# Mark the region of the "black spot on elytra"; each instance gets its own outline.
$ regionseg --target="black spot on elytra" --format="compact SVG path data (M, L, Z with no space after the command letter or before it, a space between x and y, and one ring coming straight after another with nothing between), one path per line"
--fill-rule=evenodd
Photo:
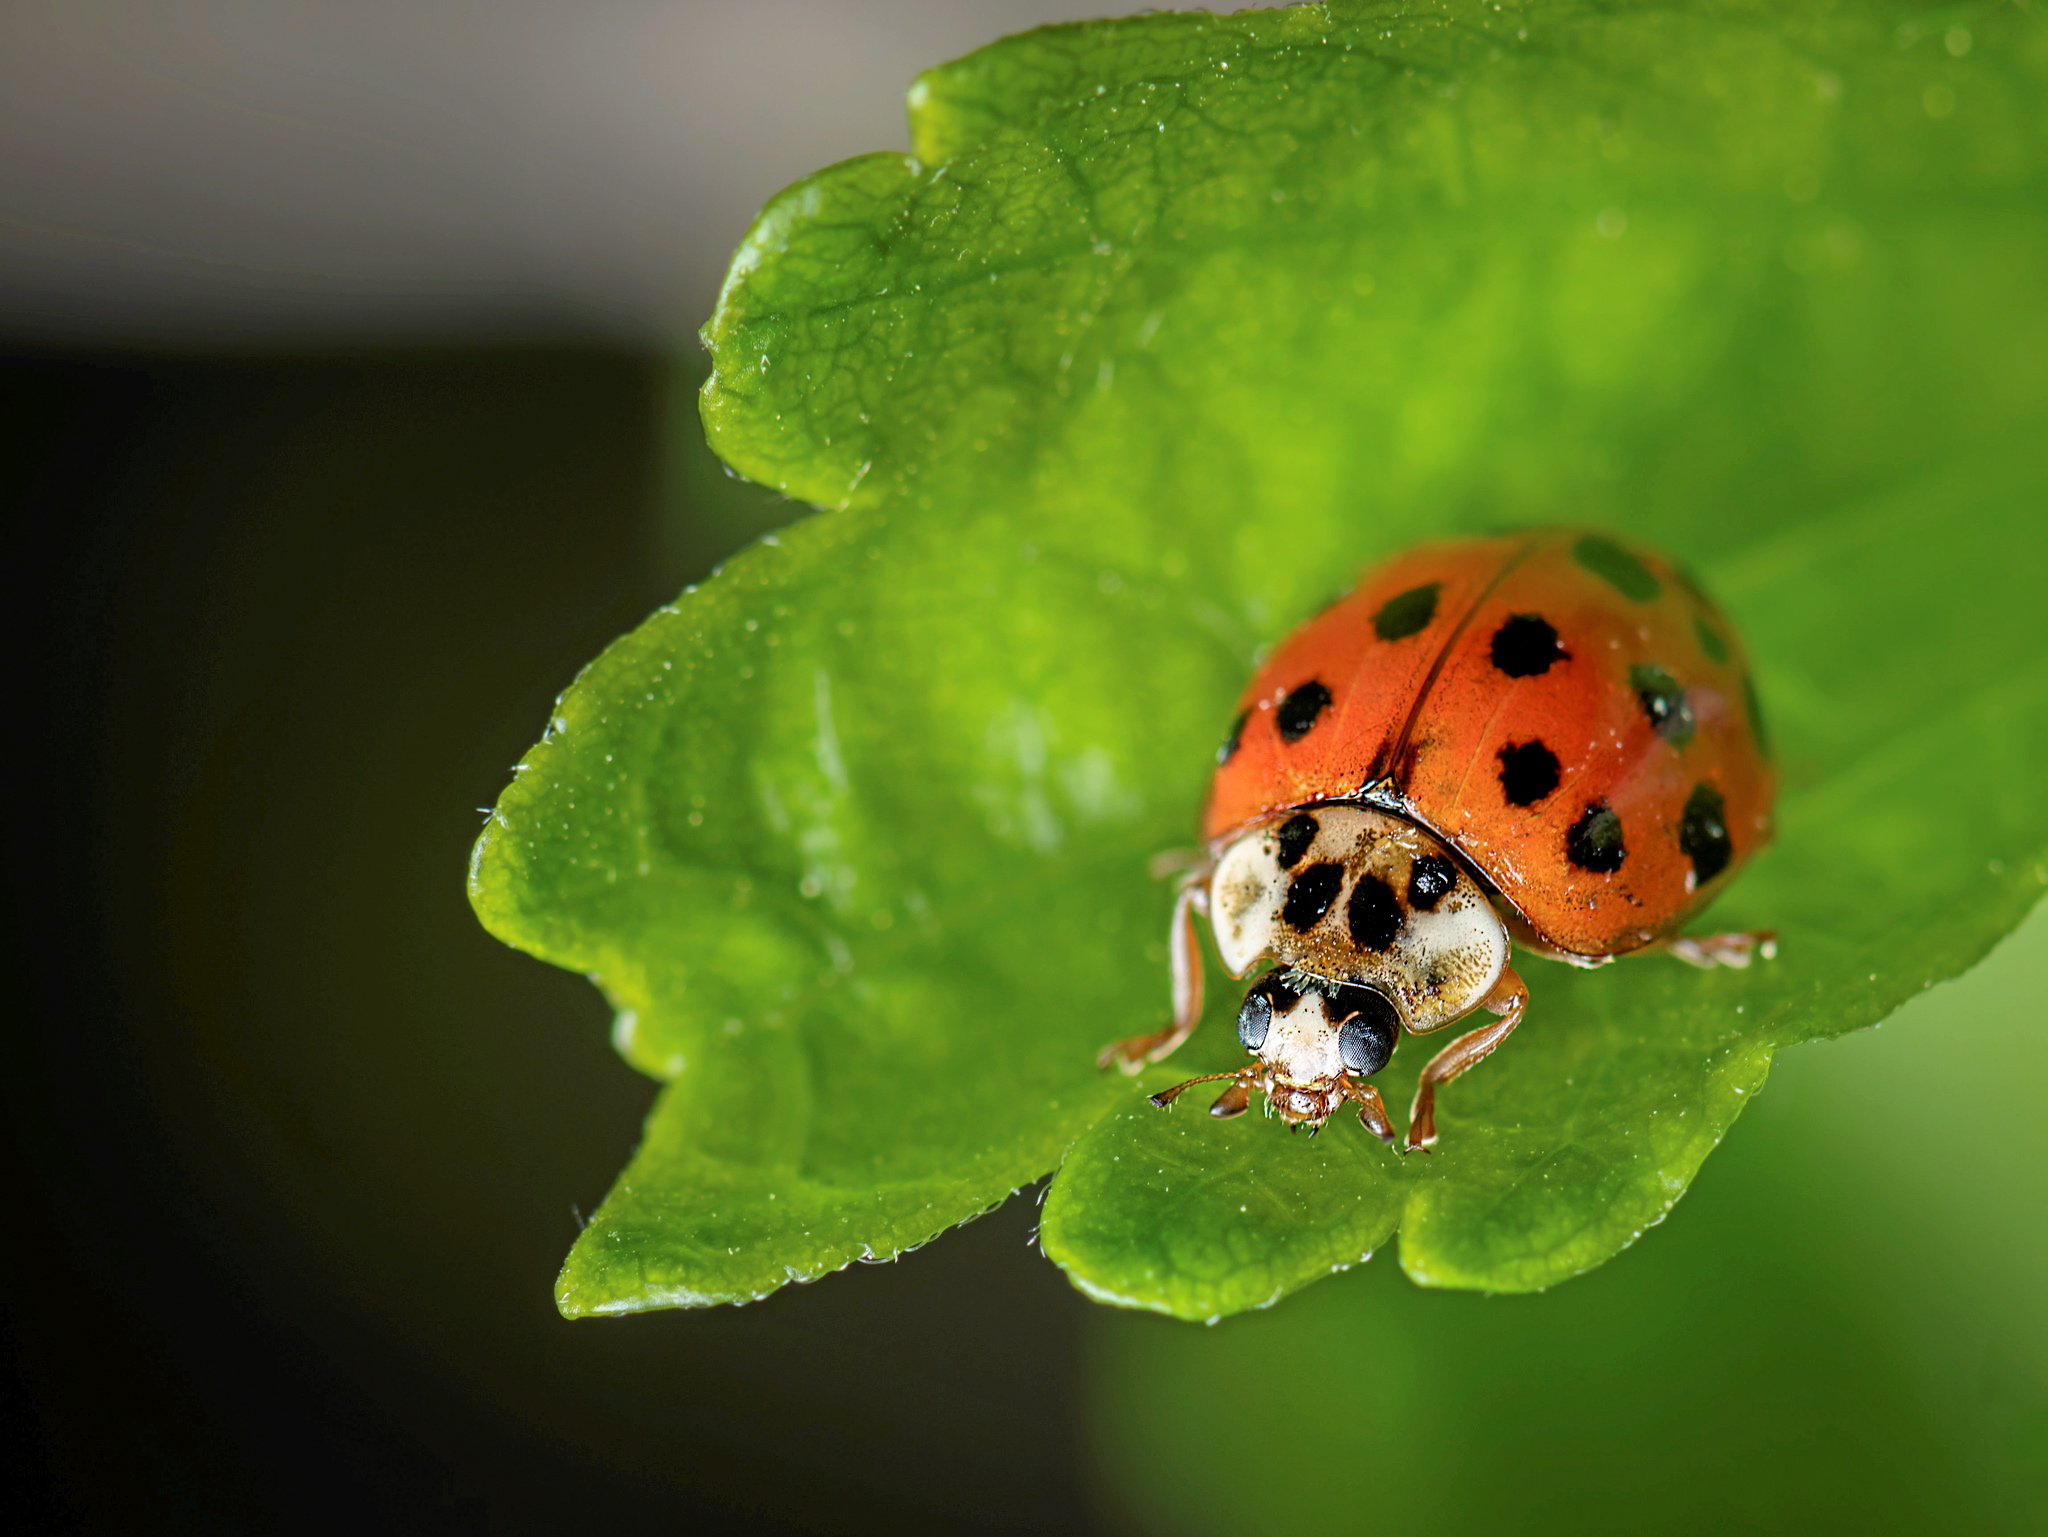
M1771 742L1765 723L1752 676L1745 675L1743 681L1745 707L1753 738L1760 753L1768 759L1772 754Z
M1311 730L1332 699L1329 689L1318 681L1310 681L1298 686L1282 699L1275 712L1276 725L1284 741L1291 743L1297 741Z
M1238 714L1226 738L1217 750L1216 761L1219 766L1226 764L1233 758L1240 746L1243 731L1249 719L1249 711Z
M1604 580L1634 602L1648 602L1661 593L1661 583L1636 555L1612 539L1599 534L1590 534L1578 539L1573 550L1574 558L1583 568Z
M1298 932L1305 932L1314 927L1326 914L1342 885L1344 866L1334 862L1323 862L1309 866L1293 879L1283 905L1282 916L1287 924Z
M1694 617L1694 632L1704 654L1717 665L1725 664L1729 659L1729 651L1722 636L1702 619Z
M1377 991L1348 984L1340 990L1332 1002L1331 1013L1340 1018L1349 1013L1340 1027L1338 1041L1340 1058L1351 1073L1369 1076L1384 1068L1392 1056L1399 1032L1399 1018L1390 1001Z
M1559 644L1556 630L1538 615L1514 615L1507 620L1494 635L1491 645L1491 659L1494 666L1506 675L1518 678L1542 675L1556 662L1568 655Z
M1300 813L1287 820L1277 831L1278 859L1282 869L1290 869L1299 862L1319 833L1319 825L1312 815Z
M1566 855L1575 866L1593 873L1611 873L1621 868L1626 856L1622 824L1618 815L1604 801L1589 803L1579 820L1568 830L1566 837Z
M1560 781L1560 763L1555 754L1539 739L1529 742L1504 746L1499 753L1500 765L1499 777L1505 799L1510 804L1523 807L1534 805L1554 790Z
M1725 869L1733 857L1733 844L1725 823L1725 804L1722 795L1709 783L1703 782L1695 786L1686 802L1680 825L1680 849L1691 859L1698 884L1704 885Z
M1396 641L1419 633L1431 623L1435 615L1440 591L1440 584L1430 583L1406 591L1388 600L1376 613L1373 622L1376 634L1383 641Z
M1458 878L1455 866L1448 859L1435 855L1425 855L1413 861L1406 897L1411 908L1431 912L1440 901L1456 887Z
M1269 1032L1273 1011L1271 1001L1260 991L1254 988L1243 1000L1238 1018L1237 1027L1241 1042L1248 1051L1257 1052L1263 1044Z
M1630 669L1630 685L1636 690L1639 702L1653 729L1675 747L1684 747L1695 735L1696 721L1685 690L1669 672L1658 666L1643 663Z
M1362 948L1377 952L1385 950L1391 946L1404 921L1404 915L1395 893L1384 879L1368 874L1358 879L1347 905L1347 921L1352 941Z

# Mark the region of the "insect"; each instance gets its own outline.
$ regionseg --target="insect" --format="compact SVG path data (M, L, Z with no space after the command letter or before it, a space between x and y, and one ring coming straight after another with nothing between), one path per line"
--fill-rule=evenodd
M1285 1123L1315 1130L1348 1101L1366 1128L1391 1144L1396 1135L1372 1076L1388 1063L1402 1034L1430 1034L1479 1011L1492 1017L1439 1050L1420 1073L1404 1150L1426 1150L1435 1140L1438 1090L1499 1048L1522 1019L1529 991L1510 963L1513 948L1584 968L1658 949L1698 966L1744 966L1775 951L1771 933L1678 934L1770 837L1774 776L1754 690L1737 635L1684 572L1665 557L1592 530L1563 528L1420 546L1367 573L1356 588L1298 629L1259 670L1223 743L1203 820L1206 847L1181 879L1170 927L1173 1019L1164 1029L1106 1047L1100 1062L1132 1072L1175 1051L1198 1023L1203 994L1195 918L1207 916L1221 962L1233 978L1267 967L1244 996L1236 1026L1253 1062L1238 1071L1200 1076L1151 1097L1162 1108L1195 1083L1228 1081L1210 1114L1240 1115L1259 1091Z

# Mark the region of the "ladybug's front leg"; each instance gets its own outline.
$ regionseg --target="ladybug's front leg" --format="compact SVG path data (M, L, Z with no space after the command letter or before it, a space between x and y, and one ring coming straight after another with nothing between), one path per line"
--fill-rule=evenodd
M1438 1087L1452 1080L1488 1056L1515 1028L1525 1009L1528 996L1526 986L1512 968L1504 971L1493 989L1482 1002L1482 1006L1503 1017L1463 1035L1433 1057L1422 1072L1412 1109L1404 1153L1427 1149L1436 1141L1435 1098Z
M1104 1069L1113 1063L1127 1074L1136 1074L1148 1062L1159 1061L1177 1049L1197 1025L1202 1011L1204 976L1194 918L1208 913L1207 871L1203 870L1183 876L1173 911L1169 937L1173 1014L1172 1024L1158 1031L1120 1041L1102 1049L1097 1064Z
M1391 1146L1396 1139L1396 1134L1377 1088L1369 1083L1347 1078L1343 1085L1345 1096L1358 1104L1360 1122L1369 1131Z

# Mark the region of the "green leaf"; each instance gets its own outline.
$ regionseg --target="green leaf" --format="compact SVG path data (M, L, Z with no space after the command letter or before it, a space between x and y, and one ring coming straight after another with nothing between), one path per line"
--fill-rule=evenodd
M914 158L874 155L821 172L771 202L741 249L713 324L704 416L717 451L754 479L831 509L754 548L606 653L571 689L478 843L472 898L492 931L605 987L630 1061L668 1081L639 1154L571 1254L560 1297L568 1313L747 1298L860 1258L898 1254L1064 1162L1046 1203L1044 1246L1093 1296L1200 1318L1266 1302L1401 1235L1403 1267L1428 1284L1528 1290L1600 1263L1664 1215L1787 1043L1857 1028L1980 957L2039 897L2048 863L2048 611L2034 587L2048 560L2048 177L2048 28L2011 7L1919 13L1818 4L1497 8L1467 1L1146 18L1026 33L924 77L912 91ZM1379 557L1423 535L1561 520L1607 524L1689 559L1747 636L1782 759L1780 838L1712 917L1780 929L1781 959L1737 975L1642 959L1592 974L1532 963L1530 1019L1508 1047L1446 1093L1440 1151L1402 1164L1345 1126L1314 1140L1147 1107L1142 1091L1235 1059L1224 986L1194 1043L1138 1085L1094 1071L1095 1048L1160 1021L1168 891L1145 878L1147 856L1191 841L1215 742L1257 653ZM1397 1108L1425 1053L1411 1042L1385 1077Z

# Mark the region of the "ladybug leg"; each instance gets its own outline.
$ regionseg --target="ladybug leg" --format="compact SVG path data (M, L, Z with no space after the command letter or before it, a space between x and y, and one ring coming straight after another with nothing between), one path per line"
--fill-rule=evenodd
M1342 1087L1346 1097L1358 1103L1360 1124L1390 1146L1396 1141L1396 1134L1376 1085L1347 1079Z
M1251 1080L1240 1073L1228 1089L1213 1102L1208 1112L1211 1116L1218 1119L1229 1119L1243 1114L1248 1109L1253 1086Z
M1766 960L1775 958L1777 946L1774 931L1726 932L1714 935L1674 937L1665 947L1672 956L1704 970L1722 966L1738 969L1748 968L1753 957L1759 955Z
M1181 848L1162 851L1148 860L1147 873L1152 879L1162 880L1207 866L1211 860L1209 854L1201 848Z
M1183 875L1172 916L1169 937L1173 1011L1172 1023L1158 1031L1112 1043L1098 1055L1098 1067L1106 1068L1114 1064L1127 1074L1136 1074L1146 1063L1160 1060L1178 1048L1197 1025L1202 1011L1204 975L1194 920L1196 914L1208 915L1208 890L1205 871Z
M1411 1112L1404 1152L1426 1150L1436 1141L1435 1100L1437 1089L1480 1062L1500 1045L1517 1025L1525 1009L1528 996L1525 984L1511 968L1503 972L1491 993L1482 1001L1484 1007L1503 1017L1463 1035L1434 1056L1422 1071Z

